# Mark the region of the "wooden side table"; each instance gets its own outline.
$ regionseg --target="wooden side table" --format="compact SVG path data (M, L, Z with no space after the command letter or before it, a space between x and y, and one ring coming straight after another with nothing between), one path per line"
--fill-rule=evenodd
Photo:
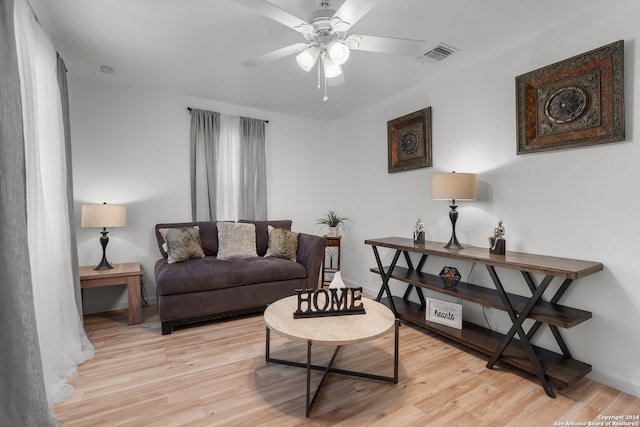
M325 272L336 273L334 272L340 271L340 262L341 236L329 236L325 235L324 237L327 241L326 248L337 247L337 268L333 268L333 261L328 268L325 266L325 262L326 254L323 258L322 265L322 281L321 286L324 286L325 282Z
M116 285L127 285L128 291L128 321L129 325L141 324L142 320L141 312L140 265L139 261L130 263L113 264L114 269L104 270L94 270L95 266L82 266L79 268L81 289L84 289Z

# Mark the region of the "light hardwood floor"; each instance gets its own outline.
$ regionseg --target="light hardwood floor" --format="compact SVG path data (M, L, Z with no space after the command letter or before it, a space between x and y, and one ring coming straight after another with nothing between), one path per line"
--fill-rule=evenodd
M84 323L96 350L94 359L80 366L77 377L70 382L76 388L69 400L52 408L54 416L64 421L64 426L329 426L556 426L562 423L599 421L599 416L640 415L640 399L587 379L562 392L554 399L548 398L535 379L503 364L491 370L485 368L487 357L406 325L401 326L399 381L397 385L336 375L330 376L309 418L305 418L305 370L294 367L265 363L265 327L261 316L245 317L176 330L170 335L162 336L157 315L154 307L143 310L143 324L127 326L127 310L87 316ZM393 333L374 341L343 347L336 361L336 367L365 370L383 375L392 375ZM306 345L272 335L272 356L305 361ZM314 346L313 363L327 362L331 348ZM314 388L322 374L313 371Z

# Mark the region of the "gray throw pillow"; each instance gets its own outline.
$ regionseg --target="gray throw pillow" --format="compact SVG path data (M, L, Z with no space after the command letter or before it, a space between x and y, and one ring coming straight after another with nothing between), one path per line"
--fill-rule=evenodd
M269 233L268 248L265 257L276 257L290 260L295 262L297 257L298 237L298 233L285 229L268 226Z
M218 236L218 241L219 245L216 259L225 260L232 258L242 258L257 257L256 244L256 238L255 225L247 223L217 222Z

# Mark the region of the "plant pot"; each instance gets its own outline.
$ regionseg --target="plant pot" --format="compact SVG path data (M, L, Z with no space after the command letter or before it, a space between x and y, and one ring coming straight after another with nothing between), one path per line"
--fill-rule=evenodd
M339 232L338 227L328 227L327 236L331 237L335 237L339 236Z

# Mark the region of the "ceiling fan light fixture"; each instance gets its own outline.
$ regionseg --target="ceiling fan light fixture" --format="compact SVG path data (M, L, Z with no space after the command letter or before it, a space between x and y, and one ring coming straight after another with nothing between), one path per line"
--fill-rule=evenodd
M318 48L314 46L312 46L302 52L296 56L296 60L298 64L303 70L308 72L312 69L316 62L320 52Z
M325 78L333 78L338 76L342 74L342 70L339 64L335 63L328 55L323 55L322 59Z
M344 44L340 42L336 41L332 41L327 45L327 50L328 54L332 61L339 65L346 63L349 57L350 53L349 48Z

